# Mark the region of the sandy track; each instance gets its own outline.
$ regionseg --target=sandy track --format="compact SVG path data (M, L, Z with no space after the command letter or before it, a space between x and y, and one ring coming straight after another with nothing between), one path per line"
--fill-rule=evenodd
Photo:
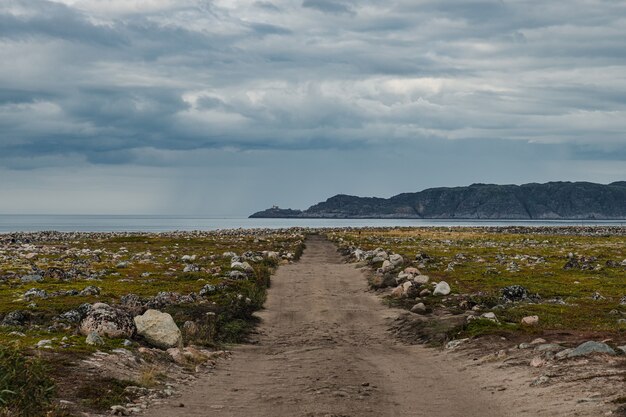
M273 279L265 310L261 312L262 322L258 344L237 347L231 361L222 362L213 373L202 378L178 397L157 409L151 409L146 414L154 417L193 416L244 416L248 417L281 416L394 416L465 417L561 415L563 403L548 404L545 396L538 405L535 395L510 389L502 394L496 389L485 389L486 380L478 381L476 371L469 370L451 356L418 346L406 346L395 341L387 332L388 320L397 313L381 304L377 297L368 292L363 274L352 265L343 263L333 244L313 236L307 242L307 250L299 263L280 267Z

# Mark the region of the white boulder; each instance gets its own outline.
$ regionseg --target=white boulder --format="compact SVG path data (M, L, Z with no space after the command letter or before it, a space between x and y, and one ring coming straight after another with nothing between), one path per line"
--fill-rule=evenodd
M142 315L134 317L134 321L137 329L137 334L143 337L149 344L159 348L166 349L178 346L182 340L181 332L176 324L170 314L164 313L157 310L149 309Z
M451 290L451 289L448 283L444 281L440 281L436 286L433 292L433 295L439 295L444 296L450 294Z

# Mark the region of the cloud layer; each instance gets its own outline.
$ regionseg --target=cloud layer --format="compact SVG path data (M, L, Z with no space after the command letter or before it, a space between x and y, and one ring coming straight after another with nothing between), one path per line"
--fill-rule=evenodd
M528 146L527 159L546 153L555 161L612 161L624 168L626 148L626 3L607 0L536 1L400 0L385 1L319 0L290 1L190 0L4 0L0 10L0 169L19 170L47 167L115 166L172 167L203 166L193 155L202 152L249 152L276 157L280 152L343 152L405 148L413 152L430 152L433 158L462 150L475 150L475 158L503 158ZM613 179L616 170L590 173L590 179ZM458 172L458 184L463 184L464 173ZM247 160L243 155L234 164Z

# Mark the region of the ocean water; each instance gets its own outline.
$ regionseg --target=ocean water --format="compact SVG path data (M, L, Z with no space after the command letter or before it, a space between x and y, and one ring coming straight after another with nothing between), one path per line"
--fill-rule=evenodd
M259 219L237 218L216 218L196 216L119 215L118 215L0 215L0 233L27 231L79 231L86 232L131 231L156 232L176 231L233 229L307 227L318 228L351 227L386 227L401 226L405 227L460 226L500 226L523 225L527 226L608 225L625 226L626 221L529 221L513 220L509 221L469 220L432 220L410 219Z

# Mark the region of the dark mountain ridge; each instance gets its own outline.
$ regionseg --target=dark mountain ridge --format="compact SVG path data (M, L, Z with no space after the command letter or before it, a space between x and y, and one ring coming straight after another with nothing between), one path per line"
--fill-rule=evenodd
M360 197L341 194L334 196L303 211L275 207L252 214L250 218L416 218L439 219L577 219L626 219L626 181L619 181L606 185L587 182L551 182L543 184L533 183L518 185L472 184L466 187L448 187L432 188L413 193L402 193L387 199L374 197Z

